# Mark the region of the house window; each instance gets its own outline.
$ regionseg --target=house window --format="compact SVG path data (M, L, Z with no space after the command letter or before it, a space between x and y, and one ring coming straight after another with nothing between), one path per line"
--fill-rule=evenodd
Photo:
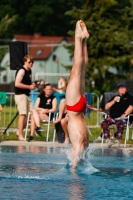
M36 56L39 56L43 51L44 50L39 50L36 52Z
M69 61L73 62L71 61L73 61L73 56L71 54L69 57Z
M57 57L54 53L53 57L53 61L56 61L57 59Z
M7 76L5 74L3 77L3 82L7 82Z

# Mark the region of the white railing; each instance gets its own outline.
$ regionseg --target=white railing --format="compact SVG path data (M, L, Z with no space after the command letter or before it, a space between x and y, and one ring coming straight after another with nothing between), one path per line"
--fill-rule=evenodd
M90 112L90 118L89 122L90 120L89 127L90 128L95 128L99 127L99 124L100 116L98 112L93 110L93 108ZM91 104L94 108L99 109L99 101L100 103L99 97L96 93L92 93L92 104Z

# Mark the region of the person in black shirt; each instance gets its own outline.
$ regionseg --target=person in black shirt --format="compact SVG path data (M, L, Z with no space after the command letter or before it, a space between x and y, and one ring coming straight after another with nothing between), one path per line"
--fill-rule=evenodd
M56 111L57 107L57 102L56 97L51 94L52 92L52 86L48 83L46 84L45 84L41 93L37 99L36 101L35 108L36 109L33 109L31 117L31 131L30 136L28 142L29 140L29 142L34 140L34 135L35 129L38 134L44 130L40 127L40 121L44 120L48 120L49 116L49 113L51 113L51 117L52 119L55 111Z
M29 111L32 111L32 105L30 97L29 99L30 91L31 89L32 91L35 87L35 84L32 84L31 80L31 76L32 72L31 69L33 65L33 57L29 55L26 55L24 58L24 63L23 67L18 70L17 70L15 78L15 103L16 103L19 114L18 125L18 130L16 134L18 136L19 140L24 140L23 134L23 130L25 126L27 117L26 116Z
M133 96L132 96L128 93L128 89L126 83L124 82L120 82L118 85L117 90L118 88L118 95L115 96L111 98L109 102L105 104L105 109L109 111L109 114L107 118L103 120L101 124L103 132L102 131L102 136L104 133L104 138L107 139L106 142L109 147L114 144L110 141L110 136L109 125L114 124L116 124L117 130L114 136L116 139L114 143L115 146L119 146L120 144L120 142L119 142L122 137L122 134L124 130L124 125L127 119L126 120L127 115L131 114L133 111Z

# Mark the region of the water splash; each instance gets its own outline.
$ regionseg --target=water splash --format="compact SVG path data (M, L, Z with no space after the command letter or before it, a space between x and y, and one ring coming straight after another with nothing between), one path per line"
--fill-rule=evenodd
M92 148L89 147L85 149L79 159L77 168L76 169L76 170L71 170L73 171L74 171L79 174L79 173L82 174L92 174L96 172L99 172L99 170L92 166L92 165L90 161L90 157L93 151L94 151L94 147ZM72 169L72 157L69 150L68 152L67 150L66 155L67 153L67 158L68 160L66 165L64 169L66 169L70 170Z

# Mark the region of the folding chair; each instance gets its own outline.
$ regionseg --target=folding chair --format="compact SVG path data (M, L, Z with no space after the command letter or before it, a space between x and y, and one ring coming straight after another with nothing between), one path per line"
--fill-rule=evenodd
M42 124L46 124L47 126L46 140L48 143L49 135L50 127L50 123L54 120L54 116L52 120L51 119L51 114L53 113L49 113L49 117L48 120L42 120L41 122ZM28 128L30 124L30 118L31 112L28 113L26 128L25 131L25 139L26 141L28 130ZM55 115L55 114L54 113L54 115Z
M54 128L53 140L53 144L55 142L56 130L55 126ZM58 118L59 113L57 111L55 119L56 121Z
M124 147L126 147L126 143L128 139L129 141L129 132L130 128L133 128L133 124L131 123L130 125L130 116L133 116L133 114L132 114L128 115L128 116L126 128L125 138ZM132 132L132 140L133 138L133 130Z
M105 109L105 106L108 101L114 96L118 94L118 92L105 92L100 99L101 99L100 102L100 107L101 109Z

